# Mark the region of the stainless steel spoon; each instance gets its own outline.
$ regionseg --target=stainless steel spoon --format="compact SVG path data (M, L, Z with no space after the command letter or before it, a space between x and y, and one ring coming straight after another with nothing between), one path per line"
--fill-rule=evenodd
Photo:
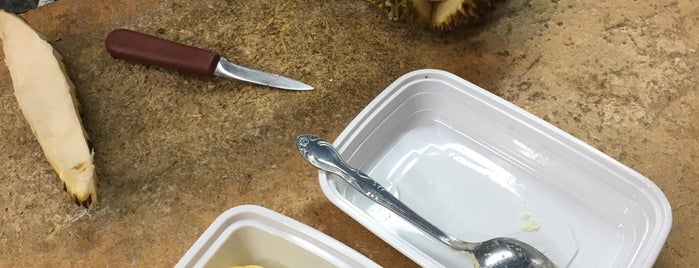
M546 256L532 246L513 238L501 237L492 239L478 243L467 242L448 235L417 214L387 191L377 182L361 171L352 167L344 161L334 147L328 141L313 135L299 135L296 140L296 144L300 153L309 163L322 170L336 174L364 195L400 216L431 236L455 250L462 251L472 254L473 259L477 266L489 268L517 268L522 267L551 268L556 267Z

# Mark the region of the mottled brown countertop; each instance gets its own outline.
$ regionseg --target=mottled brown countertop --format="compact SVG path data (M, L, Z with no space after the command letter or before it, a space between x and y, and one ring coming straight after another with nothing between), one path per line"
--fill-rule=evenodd
M91 211L75 206L64 192L17 107L7 69L0 65L0 211L0 267L165 267L173 265L222 211L241 204L257 204L282 213L322 231L388 267L409 267L415 265L331 204L319 190L315 169L304 163L292 145L295 135L312 132L334 140L355 115L392 81L413 69L434 68L450 71L502 97L565 130L653 180L664 192L673 207L673 227L656 267L691 267L699 263L699 158L699 53L699 4L695 1L573 1L565 0L543 1L510 0L500 5L489 19L476 28L441 32L406 23L387 20L385 14L364 0L315 1L161 0L129 1L63 0L21 15L61 52L79 94L85 126L92 139L101 187L99 205ZM287 75L317 87L311 92L289 92L223 79L207 79L111 59L103 49L104 36L115 28L130 28L217 51L236 63Z

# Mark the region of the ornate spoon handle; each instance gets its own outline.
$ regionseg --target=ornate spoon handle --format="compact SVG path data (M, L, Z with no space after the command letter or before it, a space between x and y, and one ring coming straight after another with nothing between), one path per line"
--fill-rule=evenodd
M296 142L298 149L301 154L309 163L322 170L338 175L357 190L369 198L400 216L425 232L448 246L452 247L456 239L448 235L436 227L420 216L386 190L384 187L363 172L352 167L344 161L334 147L327 141L319 137L311 135L302 135L297 137ZM469 245L466 247L471 249L476 245ZM462 243L460 250L469 250L463 248Z

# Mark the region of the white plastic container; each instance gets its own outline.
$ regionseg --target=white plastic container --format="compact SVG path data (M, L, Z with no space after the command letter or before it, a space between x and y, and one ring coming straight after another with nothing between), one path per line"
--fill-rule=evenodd
M232 208L220 215L185 254L175 267L179 268L190 267L226 267L248 265L259 265L266 268L291 267L381 267L356 251L317 230L276 212L254 205L244 205Z
M397 80L371 102L348 126L335 141L334 145L351 165L366 172L414 210L447 233L467 241L480 241L500 236L514 237L531 244L542 251L560 267L652 267L671 228L671 209L665 195L647 178L552 125L500 98L452 74L436 70L420 70L405 75ZM426 267L467 267L471 265L470 259L427 236L396 215L365 197L334 175L321 171L318 175L323 192L334 204L385 241L420 265Z

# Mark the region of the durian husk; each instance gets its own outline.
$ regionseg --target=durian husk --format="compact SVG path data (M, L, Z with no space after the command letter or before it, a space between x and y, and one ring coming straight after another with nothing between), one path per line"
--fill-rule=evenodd
M476 23L493 10L495 0L368 0L386 10L390 19L395 20L416 20L436 28L450 28L461 25L468 25Z
M96 205L97 200L97 178L93 161L93 155L87 143L87 134L82 124L79 112L79 104L75 95L75 87L68 76L60 54L22 19L16 15L0 10L0 37L5 57L4 61L8 68L13 85L15 97L25 118L43 151L48 162L53 168L63 183L63 187L77 204L87 207Z

